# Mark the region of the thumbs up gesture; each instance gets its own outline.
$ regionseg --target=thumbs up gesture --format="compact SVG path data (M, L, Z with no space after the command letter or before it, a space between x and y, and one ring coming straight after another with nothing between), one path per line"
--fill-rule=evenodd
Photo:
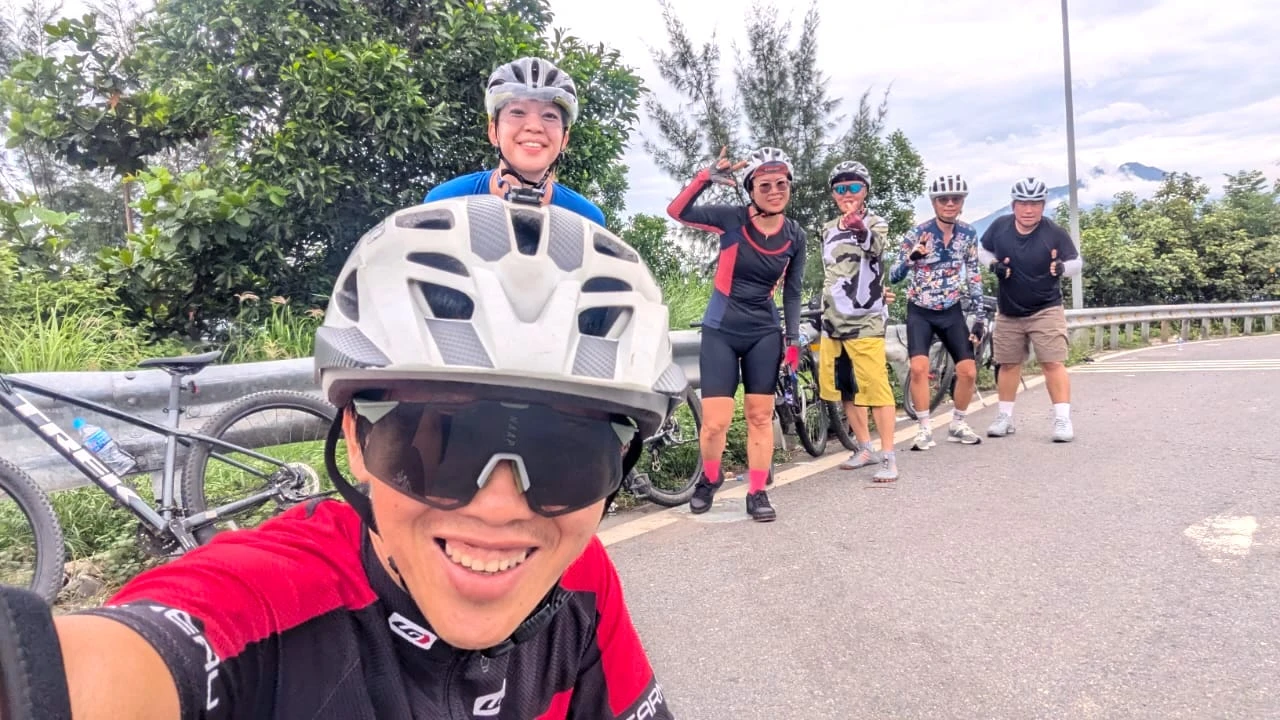
M1056 248L1051 250L1051 255L1050 274L1055 277L1060 277L1066 265L1057 258L1058 252Z

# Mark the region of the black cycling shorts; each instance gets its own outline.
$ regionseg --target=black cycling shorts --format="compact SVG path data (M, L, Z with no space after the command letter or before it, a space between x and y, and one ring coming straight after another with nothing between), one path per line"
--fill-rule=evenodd
M958 303L944 310L925 309L909 302L906 322L909 356L928 355L935 336L939 338L954 362L975 358L974 347L969 340L970 330L961 307Z
M734 397L741 379L745 394L774 394L784 349L783 337L780 331L752 338L744 338L703 327L701 335L699 364L701 397Z

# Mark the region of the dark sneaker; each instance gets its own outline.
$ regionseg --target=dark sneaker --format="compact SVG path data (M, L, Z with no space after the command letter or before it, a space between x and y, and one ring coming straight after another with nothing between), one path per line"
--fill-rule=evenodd
M723 484L723 479L716 483L711 483L703 472L695 486L694 493L690 501L690 511L694 514L699 514L704 513L710 509L715 493Z
M776 520L776 513L769 500L766 491L762 490L754 493L749 493L746 497L746 503L747 513L755 520L759 522L770 522Z

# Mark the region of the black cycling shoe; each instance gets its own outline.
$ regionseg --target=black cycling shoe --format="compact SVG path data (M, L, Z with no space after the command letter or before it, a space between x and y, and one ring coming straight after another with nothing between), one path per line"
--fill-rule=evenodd
M717 483L710 483L704 472L696 483L694 493L690 501L690 511L694 514L699 514L704 513L710 509L715 492L724 484L723 480Z
M755 520L759 522L770 522L776 520L776 512L769 501L766 490L761 490L754 493L749 493L746 497L746 503L747 513Z

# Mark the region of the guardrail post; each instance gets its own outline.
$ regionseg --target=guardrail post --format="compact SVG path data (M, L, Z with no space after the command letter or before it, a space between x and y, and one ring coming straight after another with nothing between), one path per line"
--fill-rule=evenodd
M1180 336L1183 341L1190 341L1190 333L1191 323L1189 319L1183 319L1181 326L1181 332Z
M1273 324L1274 316L1268 315L1264 317L1264 332L1269 334L1273 332Z
M1224 333L1226 337L1231 337L1234 329L1234 318L1228 317L1224 319Z
M1149 344L1150 338L1150 321L1143 321L1141 324L1141 337L1144 344Z
M1106 329L1106 327L1101 325L1096 327L1095 332L1095 346L1097 350L1102 350L1104 347L1104 340Z
M1208 339L1211 335L1211 319L1207 317L1202 319L1202 337L1199 339L1203 340Z
M1118 325L1110 325L1110 349L1114 350L1118 349L1119 343L1119 333L1120 329Z
M1243 325L1243 335L1251 335L1253 331L1253 316L1247 316L1242 319Z
M1126 342L1132 343L1134 339L1134 327L1133 323L1126 323L1125 328Z

